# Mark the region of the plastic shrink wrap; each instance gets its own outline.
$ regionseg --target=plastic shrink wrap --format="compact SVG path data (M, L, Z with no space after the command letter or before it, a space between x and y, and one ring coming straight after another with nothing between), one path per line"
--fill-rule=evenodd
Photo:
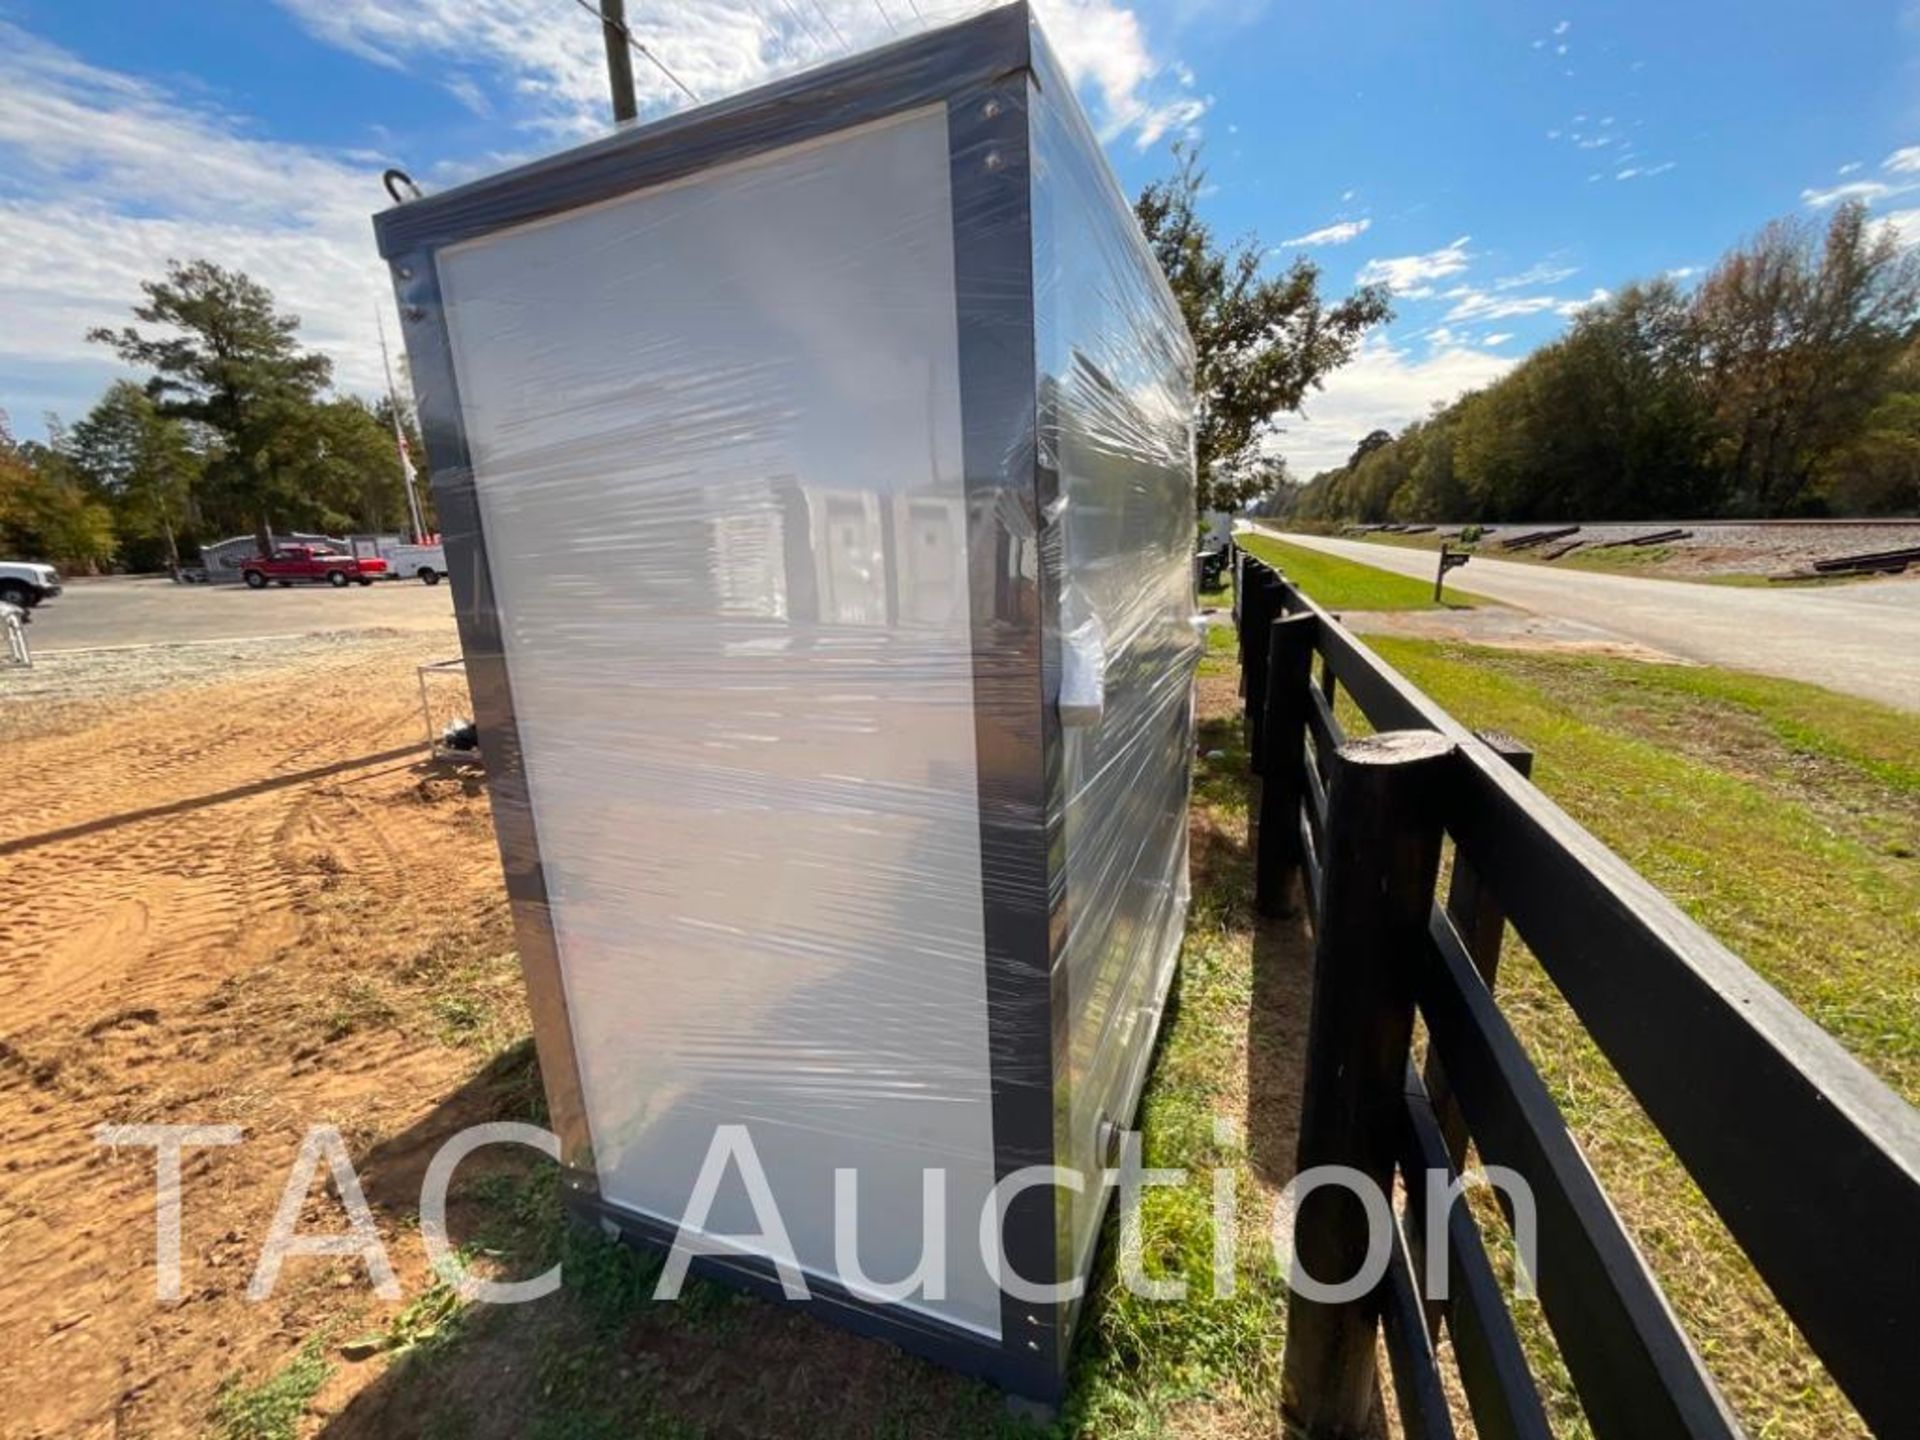
M381 214L375 225L400 304L545 1080L573 1205L637 1240L710 1244L703 1266L754 1288L799 1291L822 1313L1042 1399L1057 1396L1104 1203L1103 1170L1136 1106L1184 926L1193 634L1192 351L1177 308L1064 78L1020 4ZM1019 1171L1057 1164L1080 1181L1018 1188ZM982 1212L1001 1215L1001 1255L982 1251Z

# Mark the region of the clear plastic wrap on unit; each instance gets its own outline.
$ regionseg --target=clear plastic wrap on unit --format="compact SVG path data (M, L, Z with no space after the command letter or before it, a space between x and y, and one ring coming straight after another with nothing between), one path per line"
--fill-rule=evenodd
M726 1185L702 1192L716 1154L744 1134L786 1234L714 1263L749 1285L801 1274L823 1311L1044 1399L1059 1392L1076 1307L1026 1289L1085 1277L1104 1199L1102 1136L1132 1117L1183 929L1193 666L1192 356L1180 315L1058 67L1020 4L380 215L375 226L396 281L546 1084L576 1206L655 1242L696 1221L709 1237L765 1231L733 1151ZM996 1184L1026 1167L1059 1164L1087 1177L1081 1193L1036 1186L1006 1206L1003 1281L977 1239ZM875 1287L916 1271L926 1171L943 1176L945 1284L886 1299ZM835 1244L839 1171L855 1172L857 1255Z

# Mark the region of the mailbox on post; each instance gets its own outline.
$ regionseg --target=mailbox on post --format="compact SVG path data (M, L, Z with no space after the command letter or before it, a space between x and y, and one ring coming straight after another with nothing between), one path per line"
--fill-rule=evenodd
M1440 554L1434 592L1434 603L1442 603L1445 578L1450 571L1466 566L1472 558L1471 553L1466 551L1454 551L1449 544L1443 544Z

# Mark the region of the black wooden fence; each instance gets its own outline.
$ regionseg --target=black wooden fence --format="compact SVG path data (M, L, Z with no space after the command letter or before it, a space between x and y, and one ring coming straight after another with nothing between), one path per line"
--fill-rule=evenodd
M1255 837L1258 909L1282 914L1297 886L1315 926L1314 993L1298 1166L1357 1168L1390 1194L1397 1171L1411 1200L1395 1221L1387 1279L1349 1305L1291 1299L1285 1386L1289 1432L1322 1440L1364 1435L1374 1390L1376 1337L1382 1331L1407 1435L1452 1437L1431 1338L1445 1324L1476 1430L1487 1440L1552 1434L1483 1236L1469 1206L1453 1205L1428 1235L1427 1174L1455 1177L1470 1137L1484 1165L1515 1171L1531 1188L1538 1225L1538 1297L1594 1432L1604 1440L1743 1434L1496 1003L1493 992L1502 931L1511 922L1875 1435L1920 1437L1920 1115L1529 782L1530 756L1510 739L1468 732L1265 562L1235 553L1236 611L1251 754L1261 782ZM1299 1263L1329 1284L1363 1271L1371 1230L1351 1197L1329 1188L1302 1199L1295 1233ZM1427 1298L1425 1254L1445 1240L1449 1298ZM1343 691L1376 733L1349 741L1334 702ZM1424 1074L1410 1062L1415 1014L1429 1036ZM1435 893L1446 838L1454 855L1447 895Z

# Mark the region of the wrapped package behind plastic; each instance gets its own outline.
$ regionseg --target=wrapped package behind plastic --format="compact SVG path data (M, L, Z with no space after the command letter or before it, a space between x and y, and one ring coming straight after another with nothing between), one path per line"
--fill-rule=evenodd
M765 1234L758 1177L786 1232L747 1248L854 1310L885 1310L887 1332L1033 1393L1051 1389L1064 1364L1070 1311L1009 1297L980 1251L980 1216L997 1181L1028 1165L1062 1164L1091 1177L1079 1197L1041 1187L1007 1209L1007 1265L1029 1283L1085 1275L1102 1201L1103 1146L1135 1105L1182 929L1192 666L1191 356L1178 313L1065 83L1019 6L383 215L377 224L400 299L544 1071L576 1200L630 1232L661 1239L694 1214L708 1237ZM876 1287L917 1273L926 1171L942 1176L944 1284L889 1298ZM851 1254L835 1234L845 1170L858 1196Z

